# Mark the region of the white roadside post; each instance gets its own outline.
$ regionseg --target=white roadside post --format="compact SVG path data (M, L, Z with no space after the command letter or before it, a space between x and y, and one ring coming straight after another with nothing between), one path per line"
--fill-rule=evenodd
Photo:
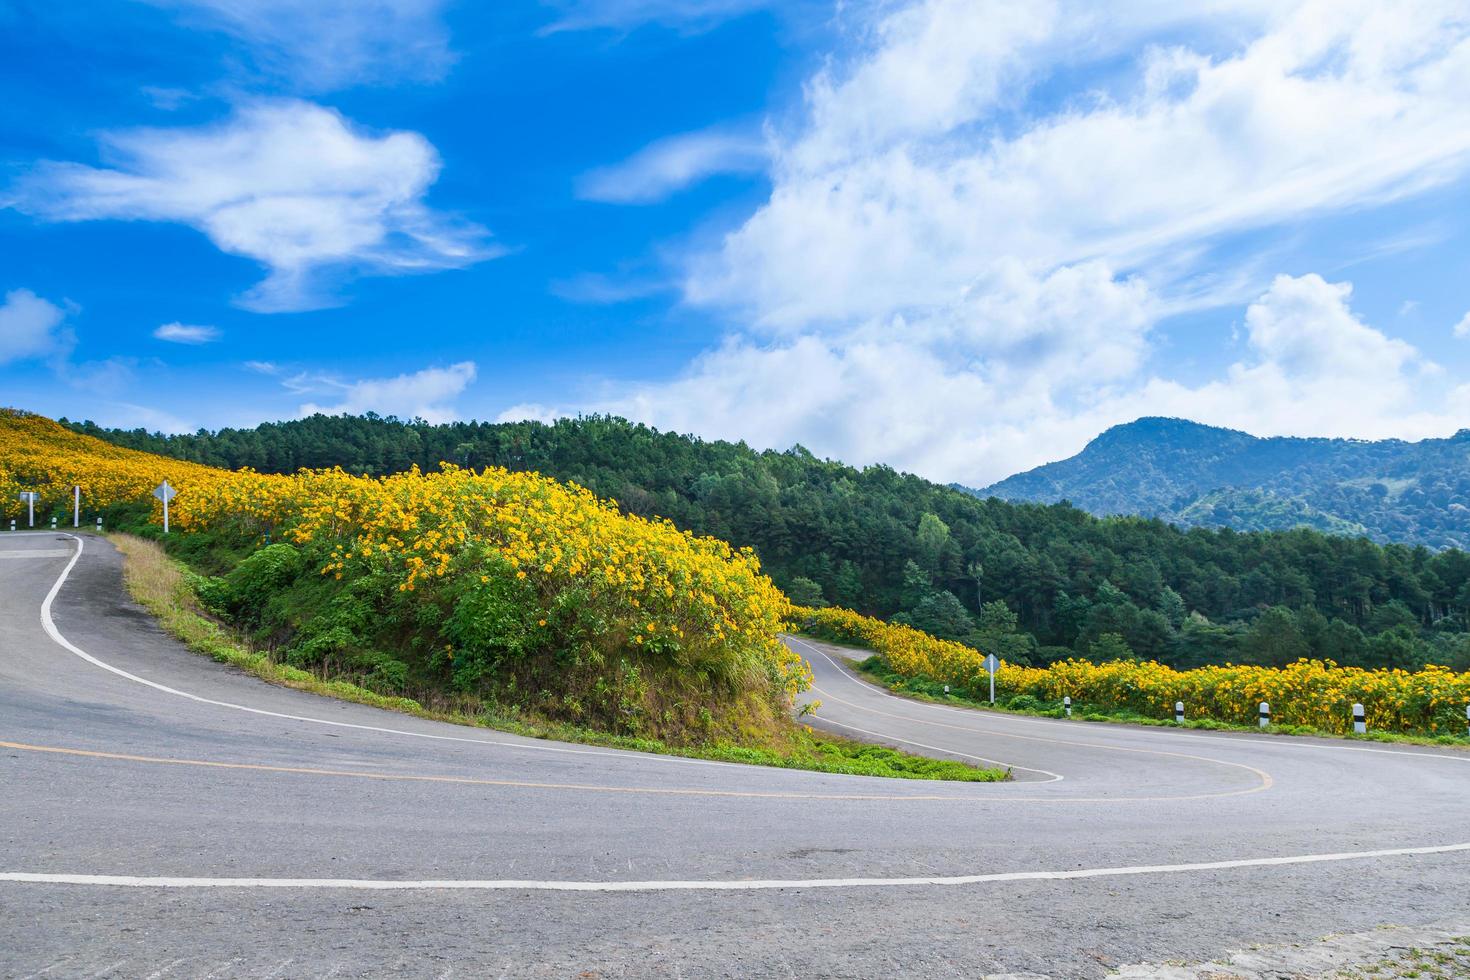
M993 654L988 654L984 660L983 665L989 675L989 703L993 706L995 703L995 677L1001 663Z
M1072 713L1072 700L1070 696L1065 696L1063 700L1063 704L1066 717L1070 718ZM1467 706L1467 717L1470 717L1470 706Z
M177 492L166 479L153 491L153 495L163 503L163 534L169 533L169 502L176 496Z
M1354 703L1352 707L1353 713L1353 726L1355 734L1366 734L1367 730L1364 707L1362 703Z
M1267 728L1271 722L1271 710L1268 702L1262 701L1259 705L1259 728Z
M1183 724L1185 718L1184 711L1184 703L1181 701L1176 701L1174 708L1175 714L1175 720L1176 724Z
M1467 721L1467 735L1470 735L1470 704L1467 704L1465 712Z
M102 530L102 526L103 520L101 516L96 517L96 531L100 534Z
M16 530L16 519L11 519L9 528L12 532ZM1467 716L1470 716L1470 708L1467 708Z
M35 504L39 496L38 492L32 491L23 491L18 494L18 499L27 503L28 509L28 527L34 527L34 514Z
M51 518L51 530L56 530L58 522L56 517L53 515Z
M79 528L80 524L80 503L81 489L80 485L74 485L74 503L73 528Z

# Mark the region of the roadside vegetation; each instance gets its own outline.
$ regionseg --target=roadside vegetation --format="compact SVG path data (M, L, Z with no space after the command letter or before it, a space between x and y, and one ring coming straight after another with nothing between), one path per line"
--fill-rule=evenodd
M792 719L793 698L810 685L810 667L778 639L791 605L749 551L680 531L667 522L626 515L586 490L532 474L451 467L375 479L327 469L282 476L218 469L129 451L77 434L37 415L0 411L0 491L13 498L19 488L37 489L46 501L69 500L71 485L80 484L89 514L101 509L128 555L128 587L165 625L193 648L277 683L402 711L551 737L713 758L860 774L975 780L1004 779L1004 774L816 735ZM166 478L178 491L170 512L174 533L163 539L153 488Z
M523 736L696 758L843 774L988 783L1006 778L1006 773L949 760L937 760L878 746L815 733L803 726L794 726L784 743L774 748L717 741L700 744L671 744L657 739L611 733L548 719L470 697L439 692L421 702L412 698L387 695L336 676L324 666L312 671L295 667L254 646L248 636L227 625L200 603L199 592L210 588L209 581L169 556L160 541L127 533L111 533L110 538L123 554L125 584L131 596L158 619L162 627L193 650L277 685L439 721L489 728Z
M1280 668L1305 657L1351 667L1415 670L1429 663L1470 670L1470 554L1304 529L1257 533L1191 528L1136 517L1098 518L1066 503L1045 505L984 499L879 465L859 469L816 457L799 446L780 453L660 431L619 419L598 416L542 422L433 424L376 417L317 416L251 428L168 436L77 424L77 428L118 443L199 462L285 473L301 468L340 465L352 473L387 474L417 466L428 472L445 459L463 467L502 467L577 482L631 514L670 519L681 528L755 549L767 574L799 605L845 607L1034 666L1077 658L1098 662L1135 657L1181 670L1228 663ZM1416 487L1385 489L1372 478L1352 493L1386 507L1381 524L1395 540L1446 544L1470 528L1450 476L1425 463ZM1446 467L1465 441L1457 437L1436 449ZM1128 460L1102 457L1099 465L1127 468Z
M1271 704L1273 733L1351 736L1353 703L1364 704L1370 738L1467 746L1465 706L1470 703L1470 677L1433 666L1419 671L1370 671L1305 660L1281 669L1227 665L1180 672L1153 662L1118 660L1100 664L1074 659L1041 668L1004 664L995 676L998 708L1063 718L1063 697L1072 697L1074 719L1172 725L1176 701L1186 704L1186 727L1257 730L1259 702ZM875 652L860 668L895 691L936 699L988 705L989 677L982 665L983 656L966 645L938 639L907 626L887 623L841 609L798 609L792 619L809 635Z

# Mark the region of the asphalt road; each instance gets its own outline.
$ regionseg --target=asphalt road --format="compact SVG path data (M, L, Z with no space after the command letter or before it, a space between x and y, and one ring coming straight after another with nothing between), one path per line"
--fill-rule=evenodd
M922 752L1010 765L1018 778L1007 784L954 784L838 776L693 761L537 741L431 722L273 687L184 650L123 594L118 553L104 540L56 534L0 535L0 976L377 976L438 977L977 976L1012 973L1091 978L1125 962L1213 958L1229 948L1446 919L1470 905L1470 753L1115 726L994 715L895 699L843 669L839 650L792 639L816 670L817 726Z

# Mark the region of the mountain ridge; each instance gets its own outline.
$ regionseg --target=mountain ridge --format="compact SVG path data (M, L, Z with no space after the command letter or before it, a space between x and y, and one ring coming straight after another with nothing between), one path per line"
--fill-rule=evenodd
M1282 530L1304 526L1339 534L1361 534L1377 541L1464 548L1470 541L1470 429L1463 427L1450 436L1416 441L1283 436L1264 437L1178 418L1148 416L1104 430L1073 457L1049 463L972 491L976 496L1042 503L1066 501L1095 514L1154 517L1189 526L1228 527L1238 530Z

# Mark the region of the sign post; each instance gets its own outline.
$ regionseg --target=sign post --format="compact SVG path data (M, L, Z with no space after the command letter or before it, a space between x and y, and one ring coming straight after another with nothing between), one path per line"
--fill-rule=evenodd
M39 498L38 492L32 491L23 491L18 494L18 499L27 503L28 507L28 527L34 527L34 514L35 504Z
M74 485L74 520L73 524L74 528L79 528L80 504L81 489L80 485Z
M163 531L166 535L169 531L169 502L176 496L177 492L166 479L153 491L153 495L163 503Z
M995 703L995 676L998 670L1001 665L1001 661L992 654L988 654L983 661L983 665L989 676L989 700L992 707Z

